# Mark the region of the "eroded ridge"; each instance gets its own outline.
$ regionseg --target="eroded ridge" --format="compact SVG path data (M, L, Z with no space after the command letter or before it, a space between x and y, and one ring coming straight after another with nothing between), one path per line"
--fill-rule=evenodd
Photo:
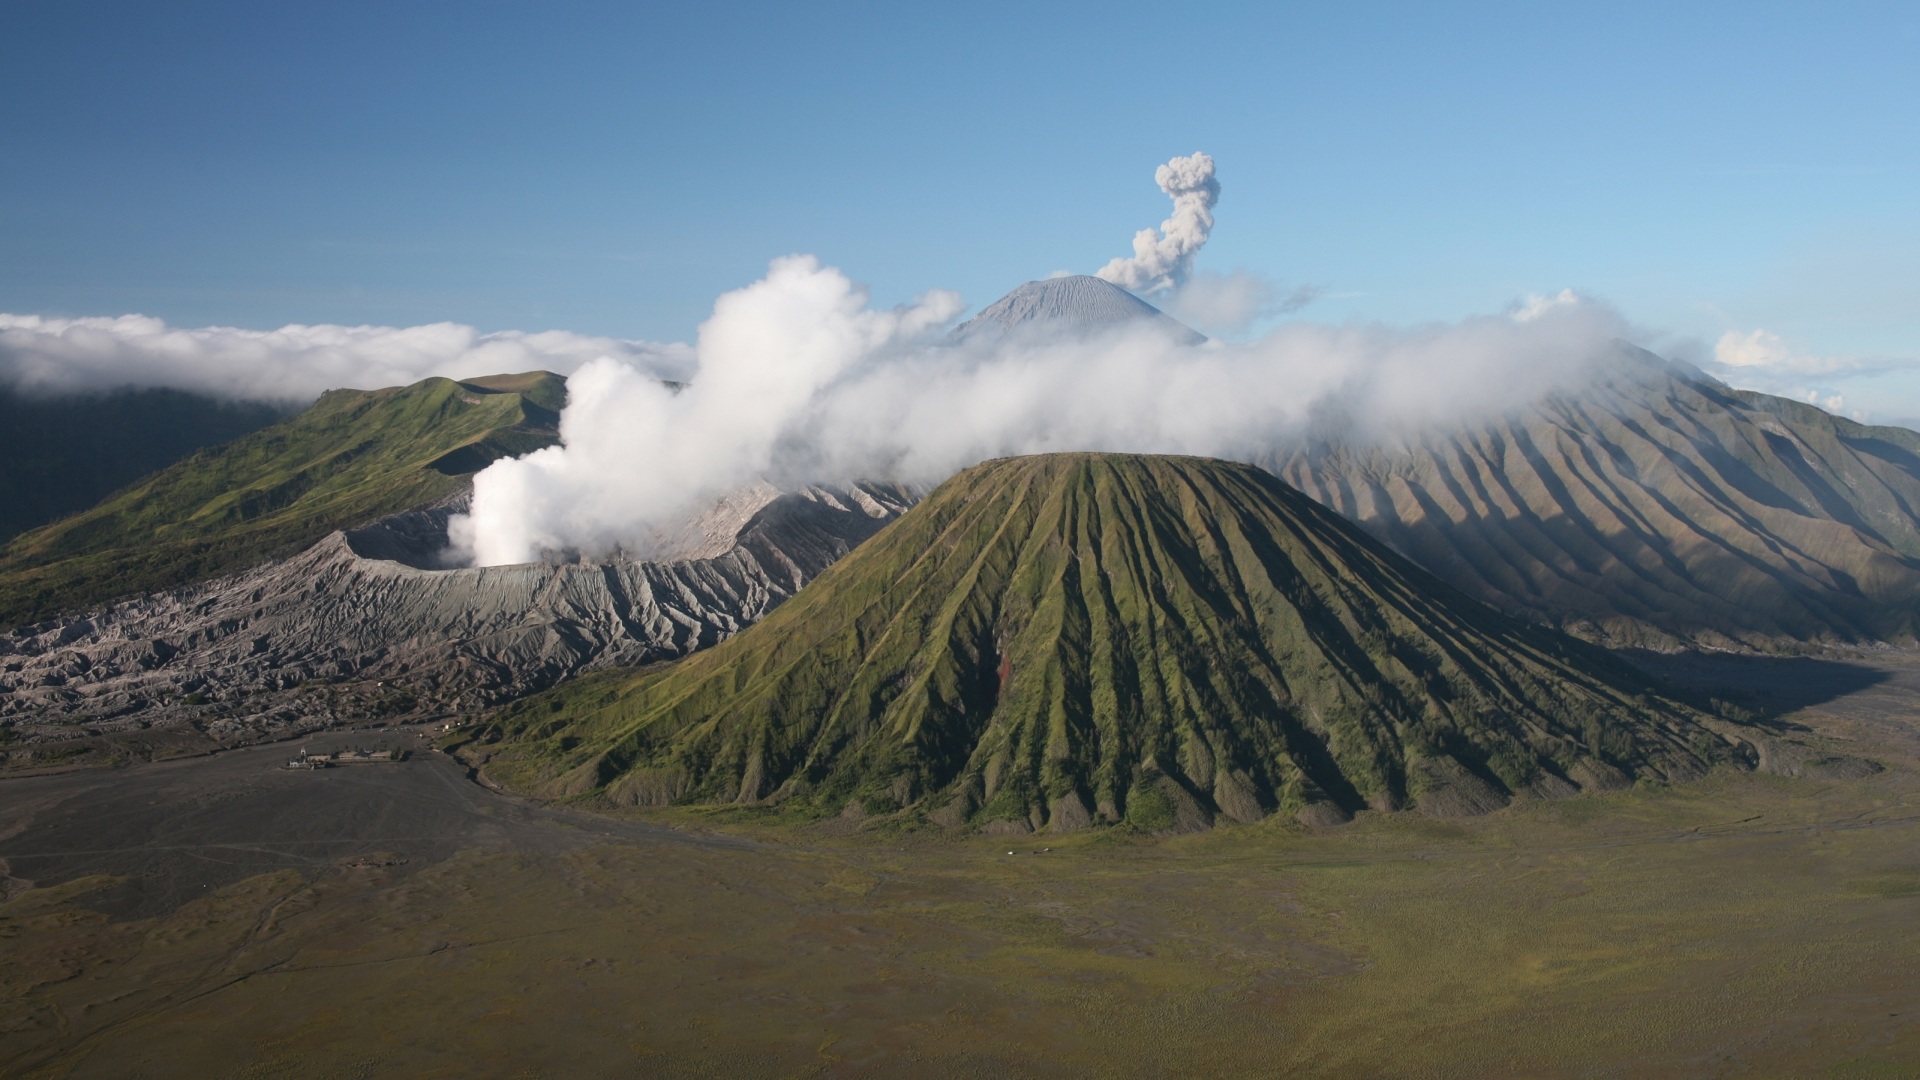
M1149 830L1201 828L1219 816L1247 822L1278 812L1329 823L1368 807L1449 815L1485 812L1518 796L1551 797L1628 784L1636 776L1678 781L1753 755L1736 732L1655 692L1646 678L1596 647L1514 620L1459 594L1271 475L1252 467L1198 458L1065 454L993 461L963 472L748 633L663 671L588 678L516 706L472 749L501 780L554 797L590 795L619 803L739 802L864 815L895 813L997 831L1068 830L1123 819Z

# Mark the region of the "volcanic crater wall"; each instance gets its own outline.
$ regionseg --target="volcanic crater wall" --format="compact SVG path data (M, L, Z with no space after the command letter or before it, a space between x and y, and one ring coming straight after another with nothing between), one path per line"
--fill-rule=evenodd
M733 495L662 543L676 544L652 559L435 570L452 506L401 514L362 529L334 533L298 556L203 585L143 597L94 612L28 627L0 639L0 714L29 742L185 722L232 740L310 729L338 721L478 708L506 701L588 669L672 659L722 640L760 617L899 514L912 494L892 486L810 487L783 493L765 485Z

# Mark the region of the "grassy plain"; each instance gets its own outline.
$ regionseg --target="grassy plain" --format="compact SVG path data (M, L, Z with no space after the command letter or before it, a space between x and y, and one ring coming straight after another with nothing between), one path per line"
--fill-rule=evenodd
M125 852L66 850L103 792L72 776L0 782L0 852L13 866L0 923L0 1067L6 1076L1052 1076L1105 1075L1520 1076L1915 1076L1920 1068L1920 662L1898 656L1854 672L1845 694L1786 717L1886 767L1863 780L1795 779L1722 770L1697 783L1514 806L1486 817L1449 821L1365 812L1349 826L1316 830L1272 822L1159 841L1108 832L1001 839L771 827L735 814L597 818L482 792L437 754L386 769L266 777L263 751L122 770L116 797L149 806L148 839ZM1702 670L1782 692L1808 669L1779 661ZM138 882L169 873L164 893L141 893ZM288 806L284 827L261 817L267 805Z

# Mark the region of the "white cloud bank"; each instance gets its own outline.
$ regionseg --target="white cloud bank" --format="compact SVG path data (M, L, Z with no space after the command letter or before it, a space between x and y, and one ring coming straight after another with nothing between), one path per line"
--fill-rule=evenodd
M67 319L0 314L0 386L26 393L47 395L162 386L197 391L228 398L282 402L308 401L330 388L372 388L408 384L434 375L458 378L542 369L568 374L595 358L608 357L667 378L683 377L691 368L691 349L555 331L482 333L469 326L445 323L402 328L372 326L292 325L268 332L221 327L181 329L142 315Z
M960 310L957 296L935 292L900 310L874 310L860 287L808 256L775 260L766 279L721 297L699 335L690 384L677 393L611 358L585 364L572 380L560 445L492 465L476 477L472 514L455 526L456 547L479 564L524 562L551 552L603 553L619 546L642 553L649 533L742 484L765 478L821 482L865 478L934 483L962 467L995 456L1065 450L1168 452L1245 458L1272 446L1325 411L1337 412L1358 436L1493 414L1579 380L1613 353L1624 324L1612 311L1569 294L1513 313L1418 329L1290 324L1247 344L1180 345L1150 327L1122 328L1094 338L1014 337L979 346L950 344L934 332Z

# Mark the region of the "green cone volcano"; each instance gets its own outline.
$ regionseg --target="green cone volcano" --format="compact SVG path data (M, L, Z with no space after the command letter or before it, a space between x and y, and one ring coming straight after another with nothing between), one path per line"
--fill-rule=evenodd
M1248 466L1195 458L1065 454L993 461L963 472L747 632L667 669L586 679L516 707L491 731L487 772L526 790L624 803L776 803L820 812L901 813L993 830L1066 829L1122 819L1149 830L1202 827L1219 815L1246 822L1277 812L1331 822L1359 809L1415 806L1438 815L1485 812L1518 795L1557 796L1645 777L1681 780L1740 753L1689 709L1651 694L1642 677L1600 650L1508 618L1468 600L1269 474Z

